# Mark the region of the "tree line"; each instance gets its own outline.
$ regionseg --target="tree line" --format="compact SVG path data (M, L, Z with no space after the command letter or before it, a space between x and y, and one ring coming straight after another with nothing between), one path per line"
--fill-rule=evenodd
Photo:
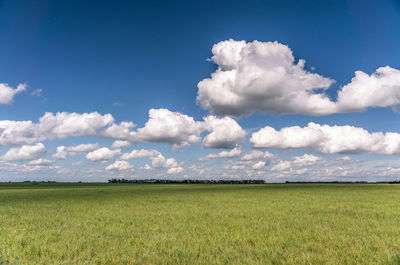
M263 184L266 182L263 180L204 180L188 179L182 180L160 179L125 179L121 178L121 179L114 178L108 180L108 183L125 183L146 184Z

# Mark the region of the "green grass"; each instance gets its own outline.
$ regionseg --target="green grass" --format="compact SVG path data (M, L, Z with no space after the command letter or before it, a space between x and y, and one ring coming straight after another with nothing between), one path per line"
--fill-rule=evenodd
M400 264L400 185L340 184L204 185L150 185L116 184L0 184L0 264Z

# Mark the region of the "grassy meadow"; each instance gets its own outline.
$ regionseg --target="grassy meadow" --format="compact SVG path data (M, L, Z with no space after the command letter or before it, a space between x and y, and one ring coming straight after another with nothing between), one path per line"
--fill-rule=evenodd
M253 185L172 185L104 184L45 184L0 184L0 264L225 264L400 264L400 185L378 184L275 184Z

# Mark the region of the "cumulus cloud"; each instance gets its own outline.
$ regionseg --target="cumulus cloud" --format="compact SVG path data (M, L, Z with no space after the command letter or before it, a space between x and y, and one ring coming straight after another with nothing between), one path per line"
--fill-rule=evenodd
M291 49L287 46L277 42L267 42L255 41L251 42L237 41L230 39L213 45L211 61L217 64L218 68L210 77L199 82L197 100L201 107L211 110L214 114L239 116L258 111L285 114L292 113L297 114L322 115L347 112L362 111L369 107L395 107L400 104L400 71L388 66L378 68L375 73L369 75L361 71L356 71L353 79L338 92L337 101L331 101L324 91L334 83L332 79L304 70L305 61L301 59L296 62Z
M252 150L252 151L246 154L242 157L241 156L241 161L247 161L263 159L270 159L275 157L276 156L267 151L265 152L263 152L259 150Z
M244 141L246 133L236 121L229 117L220 118L213 116L204 117L206 129L212 132L203 138L203 147L208 148L223 148L230 149L235 147L240 143Z
M361 71L356 71L354 76L349 84L345 85L338 93L338 109L342 112L349 112L362 111L369 107L386 107L390 106L395 107L400 104L400 70L398 70L387 66L378 68L375 73L369 75Z
M173 158L166 158L161 154L159 154L159 155L155 157L151 157L150 159L154 168L170 168L179 167L179 163Z
M262 161L260 161L256 163L252 166L252 168L257 170L263 168L266 164L266 162Z
M210 77L199 82L198 89L197 101L202 107L220 115L234 115L238 116L251 113L255 111L285 113L303 113L317 115L329 113L335 106L325 94L316 92L317 89L327 89L334 81L314 73L307 72L304 68L305 60L300 60L296 63L291 49L287 46L277 42L265 42L255 41L251 42L237 41L231 39L217 43L213 47L211 60L218 65L218 69Z
M130 169L134 168L133 167L129 162L122 160L117 160L112 164L106 167L106 170L110 171L114 170L119 171L124 171Z
M180 163L177 162L176 159L172 158L165 158L159 151L152 149L149 150L145 149L141 149L139 150L133 150L129 153L125 153L119 158L122 160L127 160L139 158L149 158L151 162L152 167L155 168L176 168L180 167ZM149 165L148 164L146 169L151 169Z
M292 160L281 160L270 169L273 171L283 171L288 170L292 172L296 172L296 174L301 174L307 171L309 169L304 169L305 166L306 167L318 164L324 162L324 158L310 154L305 154L301 156L295 156L290 159ZM303 169L299 169L299 168L303 168Z
M34 160L28 162L29 165L33 165L37 166L36 165L40 166L49 165L55 162L54 161L54 160L45 159L41 158Z
M204 117L204 121L196 121L191 117L181 113L172 111L165 109L151 109L149 112L149 119L143 128L132 130L136 125L132 122L126 121L116 124L112 115L107 113L103 115L96 112L79 114L79 113L60 112L55 114L47 112L40 118L38 124L31 121L22 121L0 120L0 146L18 145L23 143L32 144L36 142L51 139L59 139L76 136L84 136L117 139L110 148L119 148L128 146L132 143L148 142L157 143L167 143L173 145L173 147L181 147L191 145L201 141L201 133L205 131L211 132L204 138L203 146L209 148L232 148L244 140L246 133L234 119L228 117L220 118L213 116Z
M100 148L88 153L86 156L87 159L91 161L103 161L108 160L112 158L121 153L121 149L111 150L106 147L101 147L103 148Z
M169 174L178 174L183 172L183 168L181 167L174 167L167 170L168 175Z
M32 121L22 121L0 120L0 145L2 146L15 145L25 143L31 144L40 140L44 140L44 137L40 137L39 128L37 124L32 123Z
M87 144L84 144L68 146L58 146L57 149L56 154L53 155L53 158L58 159L65 159L70 156L76 155L80 153L82 153L92 151L98 148L98 144L96 143L91 143Z
M64 138L74 136L99 136L100 131L113 124L114 120L111 114L102 115L96 112L80 114L76 113L60 112L55 114L47 112L40 118L38 123L34 123L31 121L18 121L4 120L0 121L0 146L15 145L26 143L31 144L42 140L58 138Z
M280 171L290 169L291 165L290 161L280 161L270 169L273 171Z
M153 142L158 143L162 142L171 144L177 147L190 145L199 142L201 139L200 134L203 129L203 124L200 122L196 122L193 118L178 112L173 112L167 109L151 109L149 112L149 119L143 128L138 128L135 137L140 141Z
M149 112L149 119L143 128L137 129L128 139L134 142L144 142L167 143L171 144L175 147L181 147L191 145L200 142L201 138L200 134L204 131L209 131L210 133L206 135L203 141L203 146L207 148L233 148L238 144L244 140L246 133L235 120L229 117L225 117L221 118L213 116L206 116L203 121L196 121L191 117L181 113L172 111L165 109L151 109Z
M13 103L14 96L17 94L21 92L26 91L26 84L19 84L15 89L9 86L8 84L4 83L0 83L0 104L9 104Z
M49 139L56 138L64 138L72 136L79 136L83 135L90 136L97 136L99 130L104 128L109 125L113 124L114 120L111 114L102 115L97 112L78 114L80 113L74 113L60 112L55 114L47 112L39 120L38 128L40 136L44 136Z
M303 154L305 155L293 157L292 160L292 164L299 167L313 165L322 161L323 159L320 157L310 154Z
M122 139L134 141L135 139L135 132L131 130L136 126L133 122L125 121L118 124L114 123L107 127L105 129L98 132L97 136L106 138L115 139Z
M133 150L129 153L124 153L120 158L120 159L127 160L138 158L150 158L158 156L162 154L158 151L153 149L150 150L144 149L137 150L139 149L134 149L136 150Z
M113 142L111 146L111 148L118 149L118 148L127 147L131 145L132 144L128 141L124 140L117 140Z
M7 161L20 160L32 160L44 154L45 154L45 147L42 143L38 143L34 145L23 145L20 147L15 147L8 150L2 157L2 159Z
M360 153L383 154L400 154L400 134L391 132L384 133L382 132L376 132L370 133L365 129L352 126L337 126L321 125L311 122L305 127L300 127L296 126L283 128L278 131L273 128L268 126L252 134L250 141L256 148L305 149L320 153L332 154L337 153L344 153L355 154Z
M236 157L240 155L242 151L240 147L238 146L229 151L222 151L216 154L209 154L202 158L199 158L199 160L213 160L223 158L232 158Z

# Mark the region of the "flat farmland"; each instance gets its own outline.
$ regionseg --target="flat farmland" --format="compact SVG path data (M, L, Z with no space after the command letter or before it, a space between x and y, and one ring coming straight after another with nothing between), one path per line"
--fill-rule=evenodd
M216 185L165 184L100 184L27 183L23 184L0 184L0 264L400 264L400 185L380 184L304 184Z

